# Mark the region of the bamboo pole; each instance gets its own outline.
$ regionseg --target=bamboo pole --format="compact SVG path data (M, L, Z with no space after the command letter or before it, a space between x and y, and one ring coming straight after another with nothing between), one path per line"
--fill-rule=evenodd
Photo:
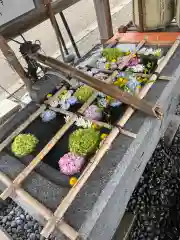
M47 238L51 233L54 229L56 225L60 222L64 215L67 210L81 189L88 179L91 174L99 163L104 155L109 149L110 148L112 143L119 133L118 129L117 128L113 128L112 130L105 140L102 146L101 147L91 159L89 163L83 172L75 185L70 189L68 193L61 202L60 204L54 213L53 217L49 220L43 229L41 233L43 236ZM174 53L178 46L179 46L180 42L179 38L178 38L169 51L164 59L157 68L155 72L160 73L166 65ZM132 114L135 110L129 107L121 119L119 120L118 125L122 127L124 127L124 126L131 116ZM153 84L155 82L151 82L151 83L146 84L142 90L140 91L139 95L142 99L145 96ZM151 78L152 81L155 77L155 81L157 79L157 75L153 74Z
M91 122L100 126L108 129L113 129L111 128L116 127L110 124L100 121L94 120L90 118L83 116L85 115L80 115L81 118L82 116L82 118ZM50 107L48 108L56 112L58 112L67 116L71 117L75 116L77 120L78 116L79 118L78 114L62 109L58 108ZM135 139L136 138L136 134L124 129L119 128L119 131L124 135L131 137Z
M35 112L22 124L14 131L0 144L0 153L13 139L13 138L21 132L31 123L46 109L46 106L45 105L41 105L39 109L38 107L38 110Z
M15 190L16 196L13 195L13 193L10 197L14 200L18 197L24 202L28 205L32 207L36 213L37 212L45 221L48 221L51 217L53 215L52 212L37 200L34 198L27 192L21 188ZM61 225L57 226L57 229L60 231L67 237L71 240L76 240L78 237L78 232L76 231L63 220L62 219ZM8 187L11 186L12 182L12 180L2 172L0 170L0 180L4 185Z
M162 118L162 113L159 108L158 108L150 103L143 100L141 100L137 97L132 95L117 88L116 86L112 85L108 85L104 82L102 82L99 80L86 74L83 72L73 67L50 57L48 57L38 53L34 54L29 54L31 55L29 56L46 65L73 77L97 90L98 90L120 101L144 112L149 115L154 116L158 118ZM126 60L122 64L122 68L127 65L127 64L134 54L144 45L145 41L143 40L144 41L140 42L137 48L133 53L126 57Z

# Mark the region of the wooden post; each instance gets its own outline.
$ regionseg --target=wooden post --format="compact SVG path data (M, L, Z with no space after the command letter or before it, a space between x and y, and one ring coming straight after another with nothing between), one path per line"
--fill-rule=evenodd
M51 0L44 0L44 3L46 7L47 11L49 17L53 28L56 35L57 40L59 45L59 47L63 61L65 62L65 58L62 46L63 38L62 40L62 35L61 33L56 19L51 5Z
M31 80L27 77L25 72L22 66L17 58L15 54L3 36L0 36L0 48L3 54L7 60L9 64L13 69L18 74L25 84L28 91L32 90L31 89L31 84L32 86Z
M94 4L96 13L99 30L100 34L101 42L103 44L113 36L113 32L111 16L109 1L110 0L94 0Z

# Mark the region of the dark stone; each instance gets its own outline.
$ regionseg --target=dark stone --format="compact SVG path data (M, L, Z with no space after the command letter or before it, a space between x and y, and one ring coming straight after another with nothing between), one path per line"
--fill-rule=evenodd
M36 240L36 235L33 233L31 233L29 237L30 240Z
M6 223L8 219L7 219L6 215L2 220L3 223Z
M11 223L11 227L16 227L17 225L18 224L14 221L12 222Z

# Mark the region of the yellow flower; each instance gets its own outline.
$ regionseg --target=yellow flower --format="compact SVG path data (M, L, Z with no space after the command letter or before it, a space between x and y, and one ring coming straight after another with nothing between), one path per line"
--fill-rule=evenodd
M49 98L53 96L50 92L48 95L47 93L47 98Z
M107 96L107 100L109 101L113 98L111 96Z
M116 63L116 59L112 59L111 63L112 61L112 63Z
M124 54L127 56L131 54L130 53L132 52L128 51Z
M118 78L114 83L114 85L122 87L128 82L128 79L124 78L120 77L122 78Z
M100 126L94 123L92 125L93 130L94 129L100 129Z
M103 140L109 135L104 133L102 134L101 135L101 140Z
M74 186L78 180L76 177L71 177L69 181L69 184L72 186Z
M107 70L110 68L110 64L108 63L107 64L106 62L105 67Z

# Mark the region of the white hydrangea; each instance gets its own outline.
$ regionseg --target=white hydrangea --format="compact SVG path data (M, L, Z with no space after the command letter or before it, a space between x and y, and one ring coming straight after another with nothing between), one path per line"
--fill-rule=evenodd
M89 120L87 120L82 117L76 117L75 124L76 126L86 128L90 128L92 126L92 122ZM68 122L70 118L70 116L65 116L64 118L66 123L67 122Z
M83 117L79 117L79 119L78 117L75 123L76 126L86 128L90 128L92 124L93 123L89 120L85 120Z
M130 67L130 69L134 72L143 72L144 68L144 65L142 64L138 64L135 66Z

